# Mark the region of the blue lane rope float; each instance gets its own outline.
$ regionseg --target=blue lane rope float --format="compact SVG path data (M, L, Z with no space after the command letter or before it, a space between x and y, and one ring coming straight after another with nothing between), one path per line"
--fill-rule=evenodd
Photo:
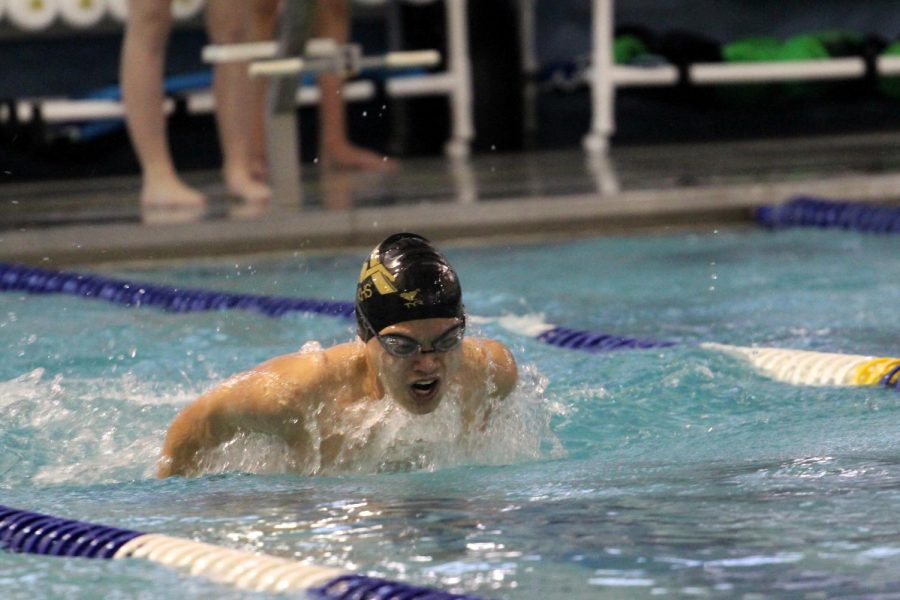
M13 264L0 264L0 291L19 291L31 294L64 294L102 300L127 307L151 306L171 312L194 312L220 310L241 310L254 311L272 317L279 317L289 312L302 312L352 318L354 308L352 303L248 294L241 294L134 282L95 275L49 270Z
M559 326L555 326L538 335L537 339L553 346L591 353L600 353L634 349L646 349L663 348L675 346L676 342L661 340L639 339L613 335L600 332L573 329Z
M0 291L17 291L33 294L65 294L106 301L128 307L150 306L178 313L219 310L249 310L271 317L280 317L290 312L304 312L353 319L354 304L346 302L233 293L132 282L106 277L0 263ZM900 390L900 359L894 358L813 352L771 348L749 348L702 342L699 347L724 352L748 361L765 374L777 380L795 384L812 385L881 385ZM537 317L510 316L492 318L470 316L470 321L478 323L495 322L508 331L557 347L594 354L624 351L668 348L678 345L675 341L633 338L594 331L569 328L546 323Z
M755 218L759 224L772 228L803 227L833 228L871 233L891 234L900 233L900 207L854 202L836 201L800 196L782 204L762 206L755 210Z
M879 381L879 384L891 388L889 387L900 390L900 363L894 366L883 375Z
M241 551L163 535L146 533L85 522L0 506L0 548L13 552L50 556L101 559L141 558L171 567L188 570L193 575L199 575L244 589L280 593L305 590L307 597L323 600L359 600L364 598L375 600L479 600L477 596L455 594L436 589L349 572L344 570L305 564L278 557Z
M70 520L57 518L46 515L0 506L0 547L15 552L38 554L54 556L79 556L87 558L109 559L126 543L143 534L139 532Z

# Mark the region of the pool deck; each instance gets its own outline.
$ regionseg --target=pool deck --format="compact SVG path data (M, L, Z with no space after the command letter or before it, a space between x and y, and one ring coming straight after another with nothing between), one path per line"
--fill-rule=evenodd
M215 173L190 173L187 178L212 197L206 212L178 214L168 211L142 211L138 201L139 179L128 177L0 185L0 260L48 266L107 262L171 259L277 251L308 250L369 246L393 231L413 230L438 240L511 236L594 235L680 228L711 229L750 223L755 206L781 202L799 194L847 201L900 201L900 132L833 137L613 147L607 155L595 158L577 148L532 152L479 154L466 161L451 161L441 157L405 159L394 172L334 172L303 165L302 200L277 198L268 206L250 207L227 197Z

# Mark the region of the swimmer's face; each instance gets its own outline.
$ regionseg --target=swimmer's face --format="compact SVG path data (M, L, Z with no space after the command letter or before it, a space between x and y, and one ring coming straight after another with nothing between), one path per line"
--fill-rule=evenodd
M384 389L404 408L414 414L426 414L436 410L447 388L449 378L457 369L460 361L462 344L463 322L453 318L431 318L404 322L389 326L379 332L380 340L374 336L366 343L366 351ZM412 346L404 346L407 339L418 343L419 349L405 357L389 352L391 341L400 342L400 350L409 350ZM391 336L398 336L392 340Z

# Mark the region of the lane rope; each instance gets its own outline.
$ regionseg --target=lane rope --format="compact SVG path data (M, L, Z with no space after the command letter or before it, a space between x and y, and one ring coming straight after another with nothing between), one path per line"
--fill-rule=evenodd
M134 282L114 278L11 264L0 263L0 291L34 294L64 294L105 301L127 307L151 307L178 313L224 310L246 310L277 318L291 312L300 312L353 319L354 305L348 302L235 293ZM730 354L748 361L760 371L780 381L806 385L880 385L900 390L900 359L772 348L749 348L704 342L701 347ZM673 341L635 338L560 326L544 322L542 315L522 316L507 315L499 317L469 316L474 323L495 323L509 331L556 347L594 354L633 350L663 349L680 345Z
M427 600L479 600L477 596L455 594L432 588L349 572L345 570L311 565L269 555L252 553L164 535L147 533L57 517L0 505L0 548L13 552L50 556L113 560L129 558L140 558L243 589L279 593L305 591L308 597L325 600L363 599L394 600L414 599Z
M0 264L0 291L19 291L31 294L62 294L102 300L127 307L151 306L170 312L195 312L221 310L243 310L257 312L270 317L279 317L289 312L302 312L351 318L354 308L353 303L249 294L231 293L136 282L101 276L70 272L49 270L13 264Z
M758 223L770 228L806 227L833 228L871 233L890 234L900 233L900 207L872 204L860 202L836 201L803 196L798 196L785 203L758 207L755 211L755 218Z
M900 378L900 358L869 356L763 347L743 347L712 343L703 343L701 347L723 352L747 360L762 373L776 380L788 383L818 386L868 386L881 385L885 387L897 389Z
M0 263L0 291L17 291L32 294L64 294L105 301L125 307L137 307L148 306L179 313L225 310L243 310L256 312L271 317L280 317L292 311L340 317L346 319L354 319L354 304L349 302L236 293L135 282L108 277L71 272L50 270L20 265ZM675 343L614 336L598 332L582 331L539 323L539 333L531 336L552 345L594 353L639 348L666 347ZM510 320L503 318L491 318L472 316L473 322L499 322L509 328ZM514 330L521 333L524 326L519 322Z

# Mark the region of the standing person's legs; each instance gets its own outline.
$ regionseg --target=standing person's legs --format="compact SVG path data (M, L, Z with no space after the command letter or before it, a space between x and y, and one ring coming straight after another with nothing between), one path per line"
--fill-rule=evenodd
M252 177L264 182L267 178L268 170L266 154L266 140L265 125L268 82L266 77L251 81L252 91L253 117L254 121L250 131L250 166ZM274 40L281 13L281 0L253 0L253 15L251 31L251 41L258 42Z
M177 205L186 206L202 206L205 201L204 195L184 183L176 173L168 145L167 125L163 107L163 80L166 49L172 21L170 3L163 0L130 0L129 13L120 61L120 81L128 131L142 170L143 179L140 201L145 206Z
M249 202L267 202L271 197L271 189L265 184L253 178L251 170L251 128L254 123L252 100L253 95L246 62L233 63L220 63L215 66L213 88L215 98L217 127L223 156L223 173L226 184L230 192ZM210 40L215 44L230 44L249 41L252 15L250 2L229 0L208 0L207 5L207 27Z
M391 168L395 166L392 161L386 160L384 156L352 144L348 138L345 109L342 93L343 78L336 74L323 74L318 77L321 99L319 104L320 142L320 158L324 166L343 168ZM350 8L348 0L317 0L316 18L314 26L315 36L334 39L337 44L342 45L348 43L350 26Z

